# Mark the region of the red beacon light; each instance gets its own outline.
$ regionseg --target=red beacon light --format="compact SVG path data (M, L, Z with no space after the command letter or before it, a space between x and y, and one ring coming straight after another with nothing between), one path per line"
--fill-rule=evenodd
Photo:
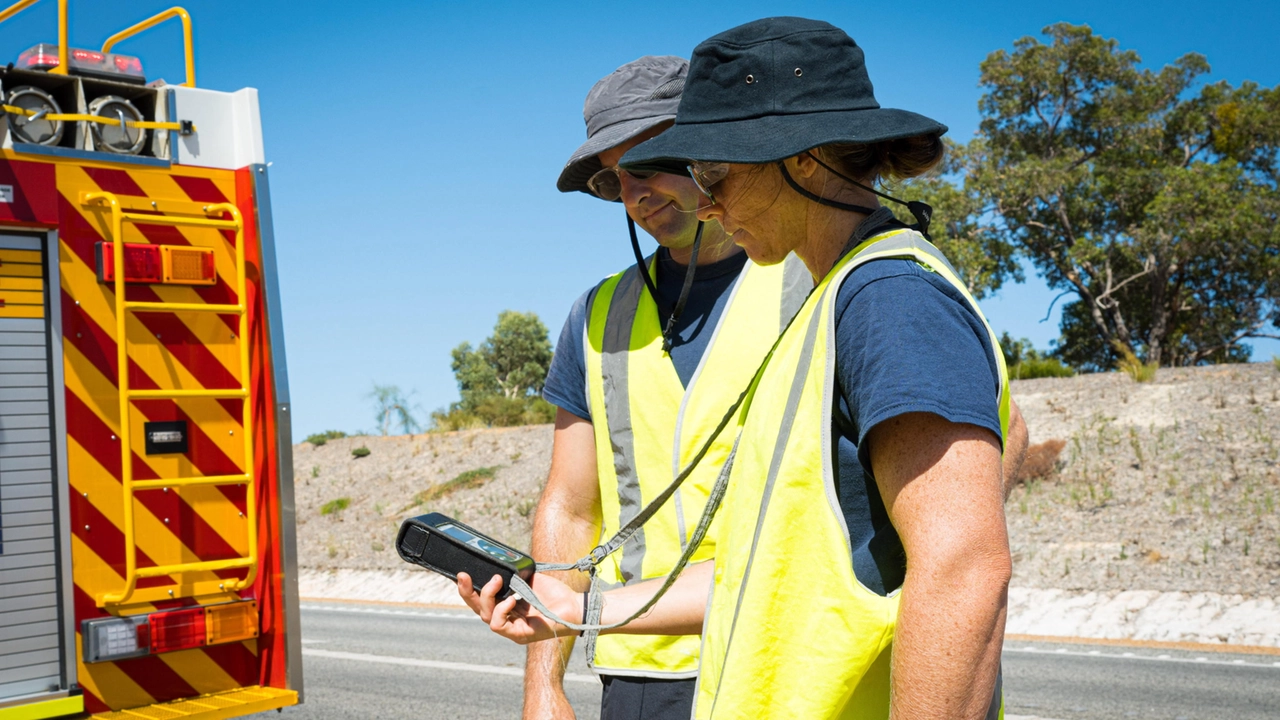
M136 57L70 47L68 55L70 73L78 75L127 82L135 84L146 84L140 59ZM59 49L57 45L41 43L21 53L15 65L22 69L48 71L59 66Z

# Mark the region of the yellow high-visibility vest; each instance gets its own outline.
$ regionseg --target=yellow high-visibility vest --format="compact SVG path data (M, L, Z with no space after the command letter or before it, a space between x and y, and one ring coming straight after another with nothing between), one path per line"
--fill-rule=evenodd
M725 500L718 516L715 578L706 620L695 718L722 720L731 718L882 719L889 715L889 663L901 591L882 596L862 585L854 573L850 543L833 476L832 412L835 394L835 299L843 281L858 265L881 258L911 259L958 287L980 318L978 308L943 256L917 232L903 229L875 236L844 256L814 291L782 338L751 395ZM1007 435L1009 408L1007 373L996 336L990 336L1000 377L999 407L1002 431ZM989 717L1003 717L999 688Z
M785 262L768 268L748 262L735 282L695 374L685 388L663 347L659 312L635 266L602 282L588 309L585 351L588 402L594 428L603 522L602 537L607 538L638 513L684 469L748 383L775 340L813 287L812 278L801 261L792 255ZM702 514L709 492L734 441L731 429L711 447L697 469L666 504L636 535L597 568L606 589L666 575L674 566ZM603 674L673 679L697 676L699 636L613 635L599 636L590 665ZM714 543L704 542L690 562L709 560L714 554Z

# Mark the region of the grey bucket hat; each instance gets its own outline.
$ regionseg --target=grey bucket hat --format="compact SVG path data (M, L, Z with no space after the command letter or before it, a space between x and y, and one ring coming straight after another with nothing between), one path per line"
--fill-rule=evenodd
M842 30L824 22L792 17L777 17L747 23L706 40L696 47L674 127L628 151L619 164L632 170L654 170L684 174L689 160L741 163L771 163L828 143L870 143L919 135L943 135L947 126L924 116L904 110L881 108L874 96L861 48Z
M585 181L602 168L595 155L620 144L664 122L675 119L688 68L688 60L675 56L645 56L622 66L595 84L587 96L583 111L588 139L569 158L557 181L557 188L563 192L576 191L590 193Z

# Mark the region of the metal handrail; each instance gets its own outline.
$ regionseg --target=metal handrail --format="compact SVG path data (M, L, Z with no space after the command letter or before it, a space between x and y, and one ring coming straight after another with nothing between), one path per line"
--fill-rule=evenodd
M50 113L22 108L17 106L1 104L0 111L10 114L23 115L29 117L41 114L41 119L53 122L90 122L103 125L119 127L122 123L121 119L81 113ZM125 120L122 125L132 128L169 130L182 132L184 128L182 122L140 121ZM195 125L190 125L191 132L195 132Z
M121 455L121 478L124 502L125 570L125 589L116 593L107 593L97 598L98 606L125 604L134 596L138 579L205 570L247 568L246 577L239 581L220 583L219 590L239 591L252 585L258 570L257 506L253 448L252 410L249 405L250 360L247 303L247 280L243 220L238 208L229 203L210 204L201 208L209 215L231 214L231 221L211 218L176 218L124 211L116 195L106 191L82 193L81 202L87 205L105 206L111 212L111 224L116 318L117 354ZM126 220L136 223L200 226L235 230L237 305L221 305L219 310L237 313L241 387L235 389L131 390L129 386L126 317L129 312L162 310L181 311L192 309L189 303L138 303L125 300L125 287L123 225ZM198 398L232 397L242 399L242 429L245 474L203 478L176 478L165 480L137 481L133 478L132 448L129 419L132 399L155 398ZM246 486L247 556L224 560L172 564L141 569L137 567L137 550L134 517L134 491L153 488L159 485L173 487L213 484L242 484Z
M58 66L49 70L50 74L68 74L68 0L59 0L59 30L58 34L59 40L58 46L59 62ZM36 3L39 0L21 0L0 12L0 22L3 22Z
M180 18L183 26L186 76L186 80L182 85L189 87L195 87L195 71L192 26L190 15L184 8L175 6L138 23L109 37L102 46L102 52L108 52L116 44L173 17Z

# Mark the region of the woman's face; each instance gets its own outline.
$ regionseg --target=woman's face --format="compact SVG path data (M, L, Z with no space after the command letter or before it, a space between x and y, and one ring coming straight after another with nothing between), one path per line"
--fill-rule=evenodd
M753 262L763 265L771 265L782 261L804 238L805 222L803 202L796 204L797 194L784 191L784 181L776 165L729 164L729 173L711 188L716 203L704 199L697 216L704 221L717 220L731 237L732 241L744 249Z

